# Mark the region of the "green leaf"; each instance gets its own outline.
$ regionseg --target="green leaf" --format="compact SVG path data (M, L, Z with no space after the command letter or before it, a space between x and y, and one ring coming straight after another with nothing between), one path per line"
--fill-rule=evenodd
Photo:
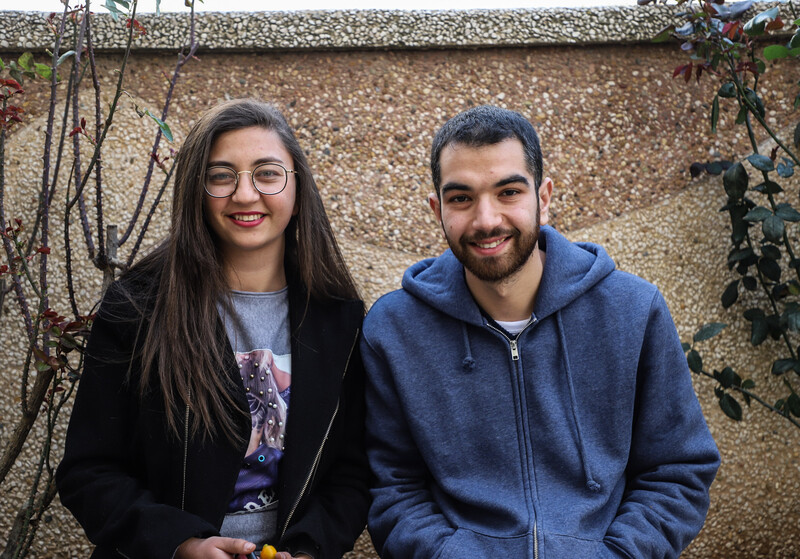
M37 360L35 363L35 369L40 372L43 372L51 370L51 366L47 363L40 361Z
M738 298L739 290L738 292L739 280L734 280L727 286L723 293L721 297L721 301L724 309L731 307L735 303Z
M687 355L687 362L689 367L692 372L698 373L702 372L702 359L700 355L696 350L692 349Z
M780 280L781 273L781 269L778 263L774 260L767 258L761 258L758 263L758 268L761 273L769 279L776 282Z
M687 342L682 342L681 345L682 349L684 352L688 352L691 348L690 344L686 343Z
M17 60L18 65L24 70L29 71L32 71L33 56L31 52L24 52Z
M154 115L148 110L145 110L144 113L156 122L160 128L165 137L169 142L173 142L173 136L170 128L167 123L166 123Z
M766 319L757 319L752 322L751 329L751 345L758 346L766 340L768 333L768 325Z
M739 200L743 198L748 186L749 176L742 163L738 162L727 170L723 176L723 184L726 192L730 199Z
M800 221L800 213L787 203L782 203L777 206L775 214L783 220L791 222L796 222Z
M109 11L113 19L117 22L120 15L127 15L122 11L117 7L117 2L114 0L106 0L104 7Z
M790 358L788 359L781 359L774 361L770 372L774 375L780 375L785 373L790 370L794 369L797 365L796 360Z
M795 128L794 133L793 139L794 147L799 148L800 148L800 123L798 123Z
M747 113L748 115L748 110L747 106L742 105L744 106L741 106L737 114L735 121L736 124L742 124L746 121Z
M720 383L723 387L723 388L727 389L735 385L740 385L741 381L731 367L725 367L721 372L715 371L714 376Z
M779 217L775 215L772 215L763 221L762 228L762 232L768 240L774 243L778 243L782 242L785 229L784 221Z
M728 98L732 98L736 97L736 89L735 84L731 82L727 82L721 86L718 92L718 97Z
M35 69L35 73L44 79L49 80L52 76L52 69L49 65L39 63L35 63L34 67Z
M709 323L700 328L693 338L694 343L707 340L719 334L728 324L723 323ZM739 285L737 279L732 285L735 284Z
M761 247L762 255L765 257L774 260L781 260L781 253L779 248L774 245L764 245Z
M783 178L790 178L794 173L794 165L791 161L787 161L789 162L780 163L776 166L776 170L779 175Z
M78 348L79 344L75 338L69 333L64 333L60 338L62 347L69 349L73 349Z
M796 417L800 417L800 397L795 393L791 393L786 402L789 412Z
M63 54L59 57L56 63L56 67L60 66L65 60L71 56L72 56L76 55L74 50L69 50Z
M773 215L773 212L767 208L762 206L757 206L751 210L745 215L743 219L750 222L759 222L763 221L769 217Z
M774 163L769 157L759 154L753 154L747 157L747 159L751 164L755 168L761 171L769 172L774 170Z
M766 60L773 60L780 59L788 57L790 53L789 49L785 46L781 45L771 45L763 49L763 55Z
M1 71L5 69L5 65L1 58L0 59L0 71Z
M672 23L659 31L655 37L650 42L656 43L660 43L665 42L669 40L673 31L675 30L675 27Z
M740 421L742 418L742 409L739 403L729 394L725 393L719 400L720 409L730 418L736 421Z
M789 42L788 45L790 49L794 49L798 47L800 47L800 28L792 37Z
M712 104L712 108L710 117L711 123L711 129L712 133L716 133L717 129L717 126L719 118L719 97L715 96Z
M769 194L777 194L783 192L783 190L781 186L773 181L768 180L752 188L760 193Z
M753 291L757 289L757 281L755 277L749 276L745 276L742 280L743 285L745 289L749 291Z
M775 7L760 13L747 22L744 27L744 32L751 36L756 36L764 34L765 26L771 21L777 18L779 14L779 7Z
M742 382L741 388L749 390L754 389L756 385L755 382L751 379L747 379Z

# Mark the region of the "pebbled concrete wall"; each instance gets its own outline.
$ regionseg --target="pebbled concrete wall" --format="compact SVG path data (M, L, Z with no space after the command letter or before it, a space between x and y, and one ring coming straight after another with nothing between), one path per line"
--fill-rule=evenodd
M196 30L201 44L200 55L185 67L167 120L176 136L173 144L162 144L162 157L178 147L200 111L227 97L257 96L275 103L287 116L308 154L338 238L368 303L398 285L403 270L418 259L438 254L445 246L425 200L431 188L426 159L434 131L450 116L470 106L489 102L523 112L536 126L542 138L546 173L555 180L554 225L573 240L593 240L605 245L620 267L655 282L666 296L682 339L688 340L701 324L717 320L733 326L703 353L713 368L729 364L776 395L781 383L764 372L780 347L768 344L753 353L746 342L748 327L737 307L724 312L718 298L728 281L725 216L716 211L725 201L719 178L689 179L689 163L746 154L748 140L734 135L735 108L723 101L719 135L708 132L708 111L716 84L705 79L698 84L672 80L672 68L686 61L675 44L655 45L645 42L668 22L672 8L629 8L595 10L513 10L450 12L321 12L199 15ZM798 558L800 549L800 433L756 408L738 425L722 417L709 383L696 377L695 386L723 456L706 528L683 556L693 558ZM148 34L136 41L121 106L104 153L107 216L123 227L131 215L147 165L155 129L151 120L137 118L134 105L159 113L178 46L188 41L187 15L142 16ZM32 222L50 88L31 82L24 97L25 123L11 133L6 148L7 212ZM15 394L24 348L13 299L7 297L2 308L0 376L9 388L0 394L0 444L7 440L19 409ZM25 49L42 56L50 41L42 13L0 12L0 57L6 62ZM41 528L33 547L35 554L61 558L87 557L91 549L74 520L56 503ZM769 110L768 120L790 139L796 117L791 110L800 69L791 61L770 66L761 84ZM111 101L125 25L101 16L95 26L103 107ZM0 491L0 541L4 538L36 461L32 449L24 455ZM90 265L80 274L78 299L87 306L99 296L102 279ZM53 244L54 301L64 308L63 256ZM155 216L146 242L150 247L167 233L168 203ZM366 536L351 557L376 557ZM79 112L88 116L94 93L86 85ZM791 184L785 199L795 203L798 185ZM57 238L63 229L56 216L52 230ZM57 110L63 108L64 90L59 87Z

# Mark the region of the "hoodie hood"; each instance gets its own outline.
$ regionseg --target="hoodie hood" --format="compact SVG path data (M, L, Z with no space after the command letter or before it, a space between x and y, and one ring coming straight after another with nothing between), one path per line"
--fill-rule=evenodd
M534 309L535 317L542 319L564 308L607 276L616 268L614 262L601 246L591 243L572 243L550 226L542 226L539 236L539 248L546 253L545 265ZM478 306L465 304L472 296L466 284L463 265L449 249L439 257L423 260L410 267L403 276L402 287L409 293L437 310L463 322L480 326L484 321Z

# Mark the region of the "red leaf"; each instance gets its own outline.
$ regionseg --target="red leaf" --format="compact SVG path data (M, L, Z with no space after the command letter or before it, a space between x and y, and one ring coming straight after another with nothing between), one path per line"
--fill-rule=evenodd
M81 128L80 127L76 127L69 133L69 137L73 137L74 135L79 133L81 132Z
M775 146L772 150L770 156L770 160L771 158L774 162L776 159L779 147L777 146Z
M51 253L51 249L48 247L40 247L36 252L49 255Z
M86 125L86 121L85 118L81 118L80 123L80 127L81 129L85 129Z
M784 27L784 23L779 16L776 19L771 21L766 25L765 30L768 31L779 30Z

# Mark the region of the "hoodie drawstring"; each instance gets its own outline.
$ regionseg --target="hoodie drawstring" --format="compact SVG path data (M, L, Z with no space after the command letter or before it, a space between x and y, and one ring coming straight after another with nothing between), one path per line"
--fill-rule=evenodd
M568 351L564 327L562 322L561 311L559 310L556 315L559 336L562 347L562 358L565 366L567 382L570 394L572 414L578 441L578 448L582 465L586 479L586 487L593 492L600 492L602 488L600 484L594 480L586 457L587 455L580 427L580 422L578 416L577 404L568 355Z
M474 370L476 364L474 359L471 353L471 348L467 331L466 323L462 321L461 323L463 340L465 348L465 356L462 362L462 367L465 372L469 372Z

